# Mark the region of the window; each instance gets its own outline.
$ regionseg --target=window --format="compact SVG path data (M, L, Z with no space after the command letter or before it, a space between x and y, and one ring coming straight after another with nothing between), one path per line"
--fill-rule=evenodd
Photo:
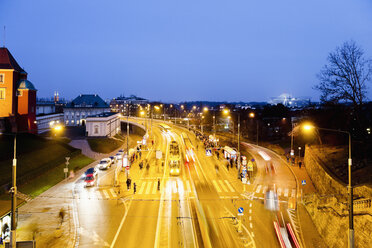
M77 120L76 123L79 124L79 120Z
M66 125L70 124L69 123L68 119L66 122Z
M17 90L16 96L17 95L18 96L22 96L23 95L23 91L21 90Z
M94 134L98 134L99 132L99 127L100 126L96 125L94 127Z
M5 78L4 74L0 74L0 83L4 83L4 76Z
M0 88L0 100L6 99L5 98L5 88Z

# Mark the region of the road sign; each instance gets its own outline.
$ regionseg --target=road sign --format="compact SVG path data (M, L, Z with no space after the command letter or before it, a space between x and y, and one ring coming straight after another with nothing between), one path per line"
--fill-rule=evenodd
M161 150L157 150L156 153L156 159L161 159L162 157L162 151Z
M206 156L212 156L212 152L211 149L206 149Z
M242 163L243 165L247 165L247 160L243 160Z
M241 207L239 207L238 210L238 215L243 215L244 209Z
M244 177L243 176L242 181L243 184L247 184L247 179L248 178Z
M68 168L64 168L64 173L68 173Z
M302 185L306 185L306 180L303 180L301 181Z
M253 158L252 157L251 162L254 162L256 160Z
M294 150L292 149L290 153L291 156L294 156Z
M250 171L253 171L253 163L250 161L249 160L247 168L249 172Z

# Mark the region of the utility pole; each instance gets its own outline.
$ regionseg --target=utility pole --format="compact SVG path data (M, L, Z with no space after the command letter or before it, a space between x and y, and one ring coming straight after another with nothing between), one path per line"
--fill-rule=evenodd
M17 196L16 177L16 167L17 163L16 154L16 133L14 136L14 154L12 170L12 185L11 192L12 196L11 201L11 221L10 246L12 248L16 248L16 211L17 201L16 194Z
M240 165L241 167L240 161L241 163L240 159L241 161L240 156L240 111L238 114L238 179L240 179Z

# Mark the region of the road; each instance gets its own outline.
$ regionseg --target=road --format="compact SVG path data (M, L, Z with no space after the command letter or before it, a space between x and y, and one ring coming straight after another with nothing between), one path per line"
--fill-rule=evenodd
M77 220L79 224L78 247L281 247L274 226L274 221L285 228L284 223L291 223L296 234L300 235L295 211L288 208L289 198L297 196L295 179L287 165L271 151L249 144L242 144L242 149L251 153L256 160L258 170L250 185L244 186L237 176L236 168L227 170L224 159L206 155L203 145L191 131L167 123L171 128L165 131L160 128L158 122L154 122L150 139L155 141L154 145L149 144L141 156L149 161L150 169L140 169L137 161L132 164L130 171L132 185L128 192L125 184L126 176L124 172L119 174L120 187L113 187L114 168L98 173L98 187L84 188L81 180L77 180L74 186ZM179 176L169 176L169 144L173 140L180 145L182 155L181 172ZM265 208L264 193L269 189L274 190L279 195L280 211L271 211ZM277 226L286 247L295 247L286 230ZM162 151L162 160L155 159L156 150ZM243 215L238 216L238 207L244 208ZM185 158L189 150L193 150L193 156ZM133 183L136 183L136 193L133 192ZM217 164L220 170L214 169ZM157 188L160 181L160 189Z

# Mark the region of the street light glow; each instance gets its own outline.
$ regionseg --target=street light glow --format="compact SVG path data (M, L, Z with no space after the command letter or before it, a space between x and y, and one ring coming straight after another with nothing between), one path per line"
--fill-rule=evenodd
M155 109L158 110L161 108L158 106L154 106Z
M205 112L207 112L209 110L208 107L204 107L203 110Z
M140 114L142 116L146 113L143 111L141 111Z
M196 108L195 104L193 107L194 111Z
M224 109L223 112L224 114L228 114L229 112L229 110L228 109Z
M255 117L255 113L253 112L252 111L249 115L250 118L254 118Z
M303 124L302 128L303 128L304 131L309 131L315 128L312 124L310 124L306 123L308 124Z

